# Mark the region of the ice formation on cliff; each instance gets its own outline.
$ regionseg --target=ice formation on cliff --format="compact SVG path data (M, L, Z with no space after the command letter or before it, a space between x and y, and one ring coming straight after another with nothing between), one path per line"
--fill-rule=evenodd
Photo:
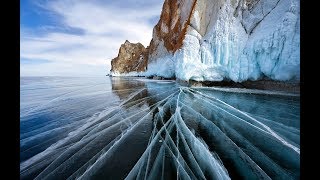
M220 81L224 79L230 79L237 82L248 80L256 80L263 77L267 77L274 80L283 80L281 81L294 80L299 81L300 77L300 0L232 0L220 1L198 0L178 0L164 3L170 3L172 7L177 7L176 12L171 18L170 27L166 26L161 18L158 24L161 24L160 28L154 30L152 46L154 44L155 48L149 52L149 61L147 71L145 75L150 76L154 75L167 77L171 76L183 80L187 80L191 79L201 81ZM165 41L175 41L174 37L181 36L182 31L178 31L175 28L177 23L180 23L180 29L187 28L182 44L180 48L167 46ZM167 6L164 5L162 13L168 13ZM184 9L187 9L192 12L185 12ZM179 6L172 5L176 2Z

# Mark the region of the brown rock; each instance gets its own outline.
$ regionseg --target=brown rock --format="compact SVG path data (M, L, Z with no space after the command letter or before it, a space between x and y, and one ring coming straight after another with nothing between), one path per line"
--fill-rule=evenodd
M140 43L130 43L127 39L124 44L122 44L119 50L118 56L111 61L111 73L127 73L135 71L136 72L141 72L146 70L148 61L148 47L146 48Z
M150 49L149 54L149 58L156 59L156 57L161 56L163 52L162 46L164 46L167 52L173 53L182 46L183 41L187 30L188 24L190 23L190 19L197 0L165 0L160 17L160 19L156 25L153 30L153 37L149 45Z

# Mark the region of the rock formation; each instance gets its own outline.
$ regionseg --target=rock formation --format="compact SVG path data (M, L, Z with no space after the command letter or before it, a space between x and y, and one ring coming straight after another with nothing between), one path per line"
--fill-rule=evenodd
M263 78L286 81L291 80L299 81L300 77L300 0L182 0L165 0L160 19L153 32L153 38L150 44L149 59L147 76L154 76L175 77L182 80L211 81L232 80L236 82L240 82L248 80L257 80Z
M118 56L111 61L111 75L115 76L123 74L127 74L131 72L135 72L137 73L145 71L147 66L148 60L148 48L146 48L140 43L130 43L127 39L124 44L122 44L119 50Z
M139 65L141 71L148 70L143 74L146 76L157 76L167 78L175 78L186 81L192 80L199 81L214 81L231 80L235 82L254 81L261 79L267 79L285 81L300 82L300 0L165 0L159 22L158 22L153 31L153 37L149 45L147 69L144 65ZM124 73L132 71L136 71L137 63L128 63L124 60L116 63L124 62L121 68L117 68L115 72ZM130 56L130 53L124 56Z

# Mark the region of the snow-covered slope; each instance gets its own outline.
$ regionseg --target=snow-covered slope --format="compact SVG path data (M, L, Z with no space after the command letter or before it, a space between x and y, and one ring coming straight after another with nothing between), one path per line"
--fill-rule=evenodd
M153 38L150 44L149 55L149 60L146 75L151 76L176 77L181 80L214 81L220 81L226 79L230 79L237 82L248 80L256 80L263 77L281 81L292 80L300 81L300 0L165 0L160 20L154 29Z

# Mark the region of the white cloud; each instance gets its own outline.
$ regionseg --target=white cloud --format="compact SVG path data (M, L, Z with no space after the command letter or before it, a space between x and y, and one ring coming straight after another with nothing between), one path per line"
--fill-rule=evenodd
M98 1L72 0L68 1L64 0L56 0L54 1L38 1L38 5L44 9L54 14L58 15L57 24L59 31L55 31L54 27L44 26L41 30L45 32L40 35L35 31L39 30L22 27L21 31L20 48L20 58L32 60L35 59L47 60L51 63L39 64L21 64L21 75L63 75L102 74L106 74L110 67L110 60L117 55L119 47L126 40L133 42L140 42L146 46L148 45L152 37L152 31L154 24L150 24L150 20L160 16L162 1L149 1L148 5L133 6L134 1L130 3L102 3ZM80 30L80 33L69 33L61 31L61 29L71 29L74 28Z

